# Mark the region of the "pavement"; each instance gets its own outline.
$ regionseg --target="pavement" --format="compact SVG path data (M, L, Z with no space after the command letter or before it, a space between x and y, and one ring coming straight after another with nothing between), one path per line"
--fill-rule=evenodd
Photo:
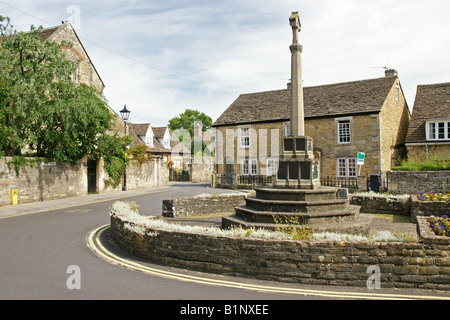
M19 215L52 210L99 202L122 199L129 198L155 192L173 189L174 185L169 185L167 186L156 187L144 189L131 190L99 194L92 194L53 200L48 200L40 202L33 202L14 205L8 205L0 206L0 218L13 215Z

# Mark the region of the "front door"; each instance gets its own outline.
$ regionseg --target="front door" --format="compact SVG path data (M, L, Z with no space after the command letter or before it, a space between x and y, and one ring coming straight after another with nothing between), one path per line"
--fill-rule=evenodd
M96 193L97 191L97 161L93 159L88 159L87 166L88 189L88 193Z
M232 179L233 171L233 164L229 163L227 163L226 166L226 183L227 185L231 185L233 183Z

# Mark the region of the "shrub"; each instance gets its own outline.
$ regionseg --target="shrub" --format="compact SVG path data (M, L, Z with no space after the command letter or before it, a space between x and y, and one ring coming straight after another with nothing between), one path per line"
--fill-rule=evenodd
M437 159L429 160L425 160L421 161L412 159L409 159L400 161L400 165L392 168L393 171L431 171L450 170L450 160Z

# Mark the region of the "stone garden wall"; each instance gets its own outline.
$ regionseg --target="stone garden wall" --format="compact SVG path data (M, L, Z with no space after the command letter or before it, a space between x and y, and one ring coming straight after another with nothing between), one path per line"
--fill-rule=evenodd
M169 199L164 199L162 206L162 215L166 217L171 217L195 215L206 215L222 213L232 213L236 210L234 208L245 204L245 198L250 194L246 193L240 193L238 194L207 194L198 196Z
M417 217L421 216L425 216L425 217L434 215L435 216L441 216L445 215L450 216L450 201L422 201L418 199L417 195L411 195L411 222L417 222Z
M411 198L409 195L405 196L394 196L396 195L389 196L373 194L368 195L362 194L349 194L350 201L352 205L356 205L361 206L360 212L363 213L386 214L403 215L410 216Z
M138 233L129 220L111 211L110 235L113 241L121 248L142 258L176 267L231 276L249 277L258 279L307 284L366 287L370 274L368 270L374 266L380 269L380 284L382 288L392 287L399 288L418 288L444 290L450 290L450 248L448 239L431 239L426 241L409 243L401 242L323 242L263 239L244 237L230 237L218 235L166 230L159 228L143 226Z
M88 174L87 159L82 160L75 164L64 163L56 161L47 163L39 161L31 161L17 170L10 163L13 158L9 157L0 158L0 205L11 205L11 190L17 190L18 196L18 203L25 203L58 199L88 194ZM127 190L149 188L160 186L168 185L168 169L160 157L152 157L151 162L140 164L136 161L130 161L127 170ZM122 182L114 189L106 183L108 179L108 175L103 166L103 162L101 159L97 165L97 170L96 192L101 193L113 192L122 190Z
M75 164L56 162L45 163L41 162L36 162L31 165L26 165L22 167L16 172L15 168L7 164L13 159L10 157L5 157L0 160L0 205L7 205L11 204L11 189L18 190L18 203L22 203L39 201L56 199L87 194L87 168L83 166L82 162Z
M388 191L392 194L408 194L429 193L443 193L443 185L450 193L450 171L446 170L447 171L390 171L388 174Z

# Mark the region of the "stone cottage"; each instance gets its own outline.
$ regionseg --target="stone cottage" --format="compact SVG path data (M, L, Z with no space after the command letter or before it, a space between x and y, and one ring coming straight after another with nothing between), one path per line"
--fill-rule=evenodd
M305 134L313 138L316 157L320 158L321 177L342 178L355 178L373 174L381 174L389 170L397 158L405 154L405 141L410 119L409 111L396 70L387 70L384 78L380 78L304 88ZM246 176L271 176L277 172L278 158L281 153L282 138L290 134L290 89L288 84L288 89L240 95L218 119L213 125L217 137L215 177ZM357 153L364 153L364 164L359 168L357 164Z
M173 168L176 171L185 170L190 160L190 152L171 131L168 127L152 127L150 123L138 124L129 123L130 134L133 139L131 146L138 145L146 145L148 151L153 155L158 155L162 157L163 161Z
M61 46L61 48L66 54L68 60L79 63L72 77L73 81L77 83L82 83L94 88L102 95L105 85L103 81L83 45L74 28L70 22L66 21L60 25L43 29L39 34L42 41L53 41L59 43L66 42L71 44L71 46ZM116 134L120 136L123 136L125 132L124 123L122 119L105 103L110 112L113 116L110 134Z
M417 160L434 159L443 159L450 160L450 83L440 83L442 84L422 85L418 85L410 124L406 140L406 145L408 153L408 158Z

